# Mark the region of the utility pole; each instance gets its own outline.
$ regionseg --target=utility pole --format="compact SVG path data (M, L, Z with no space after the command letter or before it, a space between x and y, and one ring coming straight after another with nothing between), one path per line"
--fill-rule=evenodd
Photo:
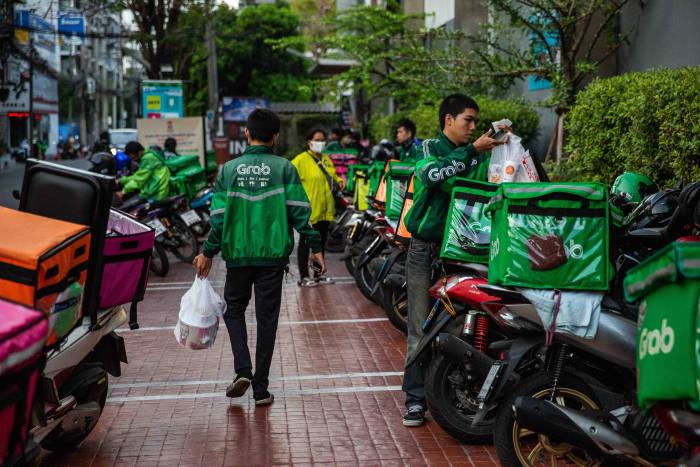
M32 32L30 30L29 35L29 96L28 129L29 157L34 157L34 140L33 142L34 124L33 99L34 90L33 88L34 62L34 53Z
M216 38L216 31L213 23L212 12L215 0L206 0L206 32L208 59L207 63L208 85L208 95L209 99L208 110L215 111L215 117L212 121L210 130L212 135L217 124L218 120L216 116L219 98L218 93L218 76L217 69L216 46L215 40Z

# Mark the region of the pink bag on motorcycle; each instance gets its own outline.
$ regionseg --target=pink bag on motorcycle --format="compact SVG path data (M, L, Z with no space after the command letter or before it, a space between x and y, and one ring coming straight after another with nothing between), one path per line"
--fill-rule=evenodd
M36 394L41 371L44 365L44 346L48 333L48 321L45 313L33 310L18 304L0 300L0 465L19 463L28 438L31 409Z
M109 218L103 253L103 259L104 267L100 292L99 308L106 308L122 304L140 301L143 297L147 283L150 260L155 237L154 230L125 213L112 209Z

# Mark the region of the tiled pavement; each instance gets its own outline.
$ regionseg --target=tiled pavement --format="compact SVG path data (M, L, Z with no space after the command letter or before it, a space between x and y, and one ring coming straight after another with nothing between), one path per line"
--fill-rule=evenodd
M76 451L65 454L43 452L38 463L48 466L152 466L351 465L423 465L486 466L497 465L493 447L461 446L430 419L424 427L408 429L401 424L402 409L401 374L405 352L405 338L387 321L382 309L363 298L337 257L329 257L329 266L338 283L309 289L299 289L291 275L285 284L277 343L271 370L270 390L277 398L272 406L256 409L249 393L241 399L229 399L223 394L233 375L233 359L223 323L213 349L194 351L180 347L172 336L181 297L194 277L190 265L174 264L167 279L152 277L146 297L140 306L140 331L122 330L129 360L120 378L110 378L110 396L97 428ZM209 279L221 293L225 276L225 265L218 259ZM255 326L252 303L247 312L249 340L254 351Z

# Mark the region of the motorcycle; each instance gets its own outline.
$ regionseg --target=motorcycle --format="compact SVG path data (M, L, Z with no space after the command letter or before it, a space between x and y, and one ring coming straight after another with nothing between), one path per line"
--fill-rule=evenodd
M604 310L595 339L588 340L561 333L554 333L554 344L548 352L553 365L550 372L524 379L504 401L494 431L499 458L503 465L532 465L543 458L550 466L562 459L593 465L600 462L629 463L648 466L678 461L686 451L686 460L694 454L688 447L697 446L700 422L697 414L678 404L660 404L652 411L642 411L636 403L636 360L637 308L620 303L618 310ZM628 239L663 244L688 234L694 222L687 214L699 209L697 196L689 206L681 194L680 203L666 227L646 227L628 232ZM653 204L643 203L636 211L653 213ZM535 317L519 313L520 317L535 322ZM696 217L696 230L700 222Z
M175 257L186 263L191 263L198 252L199 246L196 235L190 226L193 220L188 217L187 200L184 194L157 201L150 202L142 198L134 201L127 207L129 213L155 230L156 238L154 245L152 259L150 265L151 271L162 277L166 276L170 267L167 251L172 252Z
M210 229L210 208L212 200L214 196L214 188L208 187L199 191L191 201L190 200L189 207L198 215L198 221L192 214L186 215L191 223L189 225L197 236L200 237L207 235Z
M440 307L436 300L436 310L442 308L437 317L432 312L426 327L426 333L406 365L412 365L435 341L436 357L431 361L426 380L426 400L435 420L451 434L461 440L472 443L488 441L496 420L499 405L510 389L516 386L518 381L552 367L552 358L546 351L544 331L539 323L535 309L517 290L488 285L484 279L486 270L443 277L431 290L434 297L442 298L446 304ZM651 236L655 214L640 211L636 214L637 224L646 226L620 245L627 253L619 256L618 269L622 270L637 262L636 256L648 255L657 244ZM465 336L459 336L454 332L440 332L459 316L464 316ZM651 247L633 249L641 240L650 243ZM605 300L603 307L615 304L616 300ZM480 344L481 349L471 344L469 336ZM617 319L609 323L612 328L619 324ZM601 329L607 327L601 317ZM452 300L457 302L459 306L453 306Z
M30 441L25 450L25 460L30 460L38 454L38 446L55 451L65 451L76 447L87 437L97 424L105 405L108 391L108 373L116 377L121 376L121 363L127 363L124 341L115 331L130 319L122 305L98 310L99 294L95 292L95 284L99 287L99 281L91 284L89 278L84 298L85 316L80 324L71 331L58 346L47 352L46 363L39 383L40 395L35 402ZM14 196L20 200L20 210L90 226L93 237L91 249L102 244L99 235L104 238L114 184L114 178L28 158L21 195L17 191ZM91 253L90 267L100 264L99 253ZM135 325L135 306L132 310ZM66 204L70 204L71 209L65 209Z

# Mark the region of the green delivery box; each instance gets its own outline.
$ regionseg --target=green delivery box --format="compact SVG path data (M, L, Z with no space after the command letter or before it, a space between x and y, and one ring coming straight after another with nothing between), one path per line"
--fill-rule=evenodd
M379 186L386 167L387 162L381 161L376 161L371 164L371 168L369 170L370 183L368 196L374 197L376 194Z
M387 173L386 215L387 218L393 220L399 220L403 206L404 196L408 187L409 180L415 169L415 164L398 161L390 161Z
M362 176L366 178L370 166L365 164L353 164L348 166L347 179L347 184L345 190L349 192L354 192L356 178L358 174L362 174Z
M597 183L512 183L502 184L487 208L487 213L492 219L489 271L489 283L503 285L550 289L593 290L607 290L613 274L612 266L609 261L609 212L608 193L606 187Z
M491 231L491 219L485 214L485 209L498 189L499 185L460 178L455 181L455 186L452 191L451 200L440 253L441 258L453 261L466 262L489 263L489 250Z
M624 279L624 289L627 301L640 301L637 340L638 402L642 408L647 408L657 401L687 400L700 405L700 242L674 242L631 270Z

